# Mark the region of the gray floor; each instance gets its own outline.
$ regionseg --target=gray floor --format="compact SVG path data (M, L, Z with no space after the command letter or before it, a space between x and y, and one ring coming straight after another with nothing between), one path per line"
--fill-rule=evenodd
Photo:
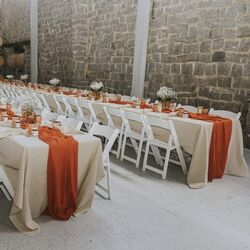
M185 181L179 168L170 167L167 181L162 181L159 176L148 172L144 173L136 170L127 163L122 164L116 161L112 167L113 200L109 201L104 200L96 195L93 207L89 212L66 222L51 221L48 217L41 216L37 221L41 226L41 233L31 238L18 233L8 219L11 205L0 193L0 249L23 249L27 250L46 249L82 249L117 249L121 250L146 249L171 249L213 250L230 249L235 250L250 249L250 179L226 176L221 180L217 180L200 190L191 190L185 185ZM250 151L246 151L246 159L250 166Z

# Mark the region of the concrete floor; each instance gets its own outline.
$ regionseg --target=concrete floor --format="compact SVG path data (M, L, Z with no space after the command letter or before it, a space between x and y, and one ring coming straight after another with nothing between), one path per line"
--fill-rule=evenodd
M0 249L36 250L40 249L81 250L93 249L100 250L110 249L128 250L138 250L142 249L157 250L163 249L172 250L199 250L250 249L250 179L226 176L221 180L217 180L207 185L207 187L199 190L192 190L187 187L179 167L170 167L167 180L163 182L159 176L149 172L143 173L126 163L122 164L114 160L112 167L113 200L109 201L103 199L96 195L93 207L89 212L66 222L51 221L48 217L42 216L37 220L41 227L41 233L33 237L27 237L17 232L8 219L11 205L0 193ZM250 164L250 151L244 152L249 166Z

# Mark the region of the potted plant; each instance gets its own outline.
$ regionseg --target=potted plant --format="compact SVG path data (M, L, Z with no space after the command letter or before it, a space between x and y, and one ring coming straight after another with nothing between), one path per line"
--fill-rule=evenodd
M94 95L95 100L98 100L100 98L100 94L104 86L102 82L92 82L90 85L90 89L92 92L93 97Z
M163 109L169 109L171 105L171 103L175 102L177 99L177 93L171 88L166 87L168 86L162 86L157 92L157 99L162 102L162 105Z
M51 86L52 84L53 91L58 92L60 88L60 85L61 81L59 79L55 78L51 79L49 82Z
M21 119L20 122L21 128L25 129L29 127L27 126L30 124L35 124L36 122L36 114L35 110L39 107L38 103L35 99L30 96L27 96L21 100L20 101L21 104L20 105L22 113Z

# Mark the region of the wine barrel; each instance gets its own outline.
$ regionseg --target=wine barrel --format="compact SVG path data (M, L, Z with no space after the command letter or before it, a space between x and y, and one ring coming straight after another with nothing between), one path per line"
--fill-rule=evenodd
M18 68L24 67L25 63L25 54L23 53L19 53L21 54L16 54L15 57L15 67Z
M0 35L0 47L4 46L3 45L3 39Z
M14 54L12 54L8 56L6 62L7 66L11 68L15 68L15 56L17 55Z
M0 67L4 65L4 59L1 55L0 58Z
M25 63L25 54L23 53L19 53L21 54L12 54L7 57L6 63L8 67L13 68L20 68L24 67Z

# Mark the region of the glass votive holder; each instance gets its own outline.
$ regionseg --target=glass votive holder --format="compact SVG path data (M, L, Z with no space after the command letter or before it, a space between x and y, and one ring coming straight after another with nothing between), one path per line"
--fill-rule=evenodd
M207 110L209 109L203 109L203 114L207 115L209 111Z
M42 116L40 115L36 115L36 121L38 125L39 123L39 126L42 122Z
M203 112L203 106L198 106L197 111L198 114L202 114Z
M117 101L121 101L122 97L120 94L117 94Z
M184 113L184 109L183 108L179 108L177 114L178 117L183 117Z

